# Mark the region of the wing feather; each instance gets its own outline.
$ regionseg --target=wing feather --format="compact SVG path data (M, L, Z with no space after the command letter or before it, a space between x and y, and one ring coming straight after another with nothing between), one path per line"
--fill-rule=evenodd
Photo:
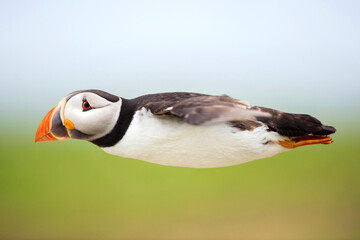
M325 135L333 133L337 130L330 126L325 126L317 119L309 115L303 114L296 114L288 113L268 108L253 106L245 101L232 98L226 95L215 96L196 93L182 92L175 92L171 93L165 93L146 95L140 97L133 100L137 109L145 108L151 111L155 115L168 115L180 118L192 125L215 125L223 123L229 123L230 125L243 130L250 130L262 125L266 125L270 131L278 132L281 135L289 137L298 137L312 135Z
M177 99L174 101L167 101L153 102L146 104L146 107L151 110L152 113L156 115L165 115L163 114L172 115L183 119L188 123L194 125L205 125L205 126L237 121L250 120L256 121L256 117L267 117L271 114L255 109L251 109L251 105L244 101L237 100L225 95L217 96L201 95L199 96L193 96L182 99Z

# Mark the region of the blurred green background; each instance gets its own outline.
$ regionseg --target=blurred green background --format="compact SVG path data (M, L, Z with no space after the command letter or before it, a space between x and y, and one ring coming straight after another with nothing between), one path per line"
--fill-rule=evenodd
M359 129L354 130L338 123L338 133L334 136L335 142L330 145L307 146L269 158L230 167L211 169L196 169L161 166L137 160L125 159L107 154L90 143L74 140L40 143L35 145L33 141L35 128L17 129L2 129L0 173L0 239L7 239L356 239L360 237L360 192Z
M16 0L0 2L0 239L269 239L360 239L360 80L360 2L351 0L257 1L216 0L212 1L141 1L104 0L100 1L35 1ZM338 130L331 145L307 146L269 158L230 167L213 169L194 169L162 166L109 155L89 142L73 141L33 143L36 129L43 116L70 91L97 88L127 98L149 93L169 91L189 91L213 94L226 94L239 99L249 100L251 104L274 108L288 112L307 113L319 118L324 124L335 126Z

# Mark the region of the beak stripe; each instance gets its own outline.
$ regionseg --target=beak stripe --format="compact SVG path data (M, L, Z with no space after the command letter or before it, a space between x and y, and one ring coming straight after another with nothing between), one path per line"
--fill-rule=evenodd
M43 141L56 140L52 133L50 131L52 123L53 114L57 106L56 106L50 110L45 116L41 122L37 130L35 137L35 143L38 142Z
M56 117L55 120L53 115L58 114L58 109L62 107L62 104L58 104L47 113L41 122L36 132L35 139L35 143L43 141L60 140L66 139L70 137L69 136L66 130L62 124L60 118ZM53 121L54 119L56 123L56 125L54 129L52 129ZM59 124L64 130L62 132L57 125Z

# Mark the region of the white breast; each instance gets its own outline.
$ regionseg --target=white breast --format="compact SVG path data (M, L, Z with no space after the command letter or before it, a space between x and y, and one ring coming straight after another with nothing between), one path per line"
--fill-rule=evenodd
M185 123L184 121L167 116L156 116L145 109L140 109L135 115L126 133L120 142L113 147L102 148L108 153L124 157L139 159L154 163L175 166L202 168L220 167L234 165L261 158L269 157L281 152L288 150L276 143L282 137L274 132L268 132L266 126L262 126L250 131L241 131L226 124L211 126L196 126Z

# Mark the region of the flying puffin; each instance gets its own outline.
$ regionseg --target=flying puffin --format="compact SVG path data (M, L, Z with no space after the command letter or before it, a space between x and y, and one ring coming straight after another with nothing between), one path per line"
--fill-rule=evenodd
M80 90L69 94L47 113L38 128L35 137L35 142L54 140L63 140L69 138L86 140L98 146L108 153L124 157L143 160L154 163L166 165L199 168L206 168L230 166L262 158L270 157L281 152L301 146L315 144L330 144L332 141L328 135L336 131L335 127L323 125L319 120L309 115L287 113L272 109L250 105L248 102L232 98L226 95L217 96L187 92L178 92L151 94L142 96L132 99L125 99L100 90Z

